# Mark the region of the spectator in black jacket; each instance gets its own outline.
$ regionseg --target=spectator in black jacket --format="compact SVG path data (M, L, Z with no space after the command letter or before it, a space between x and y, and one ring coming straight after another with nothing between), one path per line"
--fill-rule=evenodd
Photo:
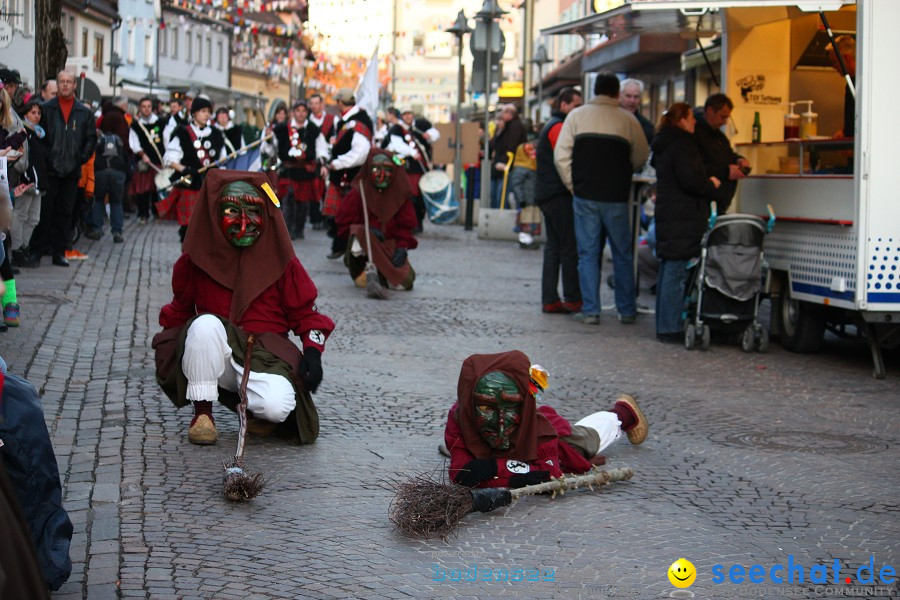
M97 137L93 115L89 108L75 99L75 75L71 72L63 69L57 76L58 95L44 104L41 125L46 132L46 145L49 150L47 160L49 180L49 194L42 199L41 219L33 234L30 245L35 259L39 260L43 253L51 252L53 265L68 267L69 263L64 254L71 239L72 216L82 167L94 153Z
M537 170L535 190L535 200L543 213L546 230L547 242L544 249L542 279L542 310L546 313L578 313L582 307L578 270L578 254L575 236L572 194L562 181L554 164L554 149L567 114L582 104L583 98L581 92L571 87L564 87L553 102L551 117L540 133L537 145ZM564 301L561 301L558 291L561 270Z
M733 108L733 103L725 94L717 93L708 97L702 109L698 108L693 111L696 121L694 136L699 147L707 174L716 177L722 184L714 194L720 215L726 213L730 205L736 189L738 181L746 176L743 170L750 167L749 161L734 151L729 140L720 128L728 122Z
M648 143L651 143L655 133L655 129L651 121L642 115L640 111L643 95L644 86L643 82L637 79L630 78L622 81L619 99L622 108L633 114L640 124Z
M657 246L656 250L659 263L656 297L656 330L659 341L680 343L682 336L682 313L688 261L700 255L701 240L706 229L710 203L721 183L717 177L707 175L695 136L696 121L690 106L684 103L674 103L662 116L657 134L652 144L653 156L652 162L657 174L657 192L655 214Z
M491 141L492 160L493 166L491 173L491 208L500 208L504 176L509 162L508 152L514 155L519 145L527 141L527 133L514 105L508 104L501 107L500 120L502 125ZM509 207L507 203L503 203L505 207Z

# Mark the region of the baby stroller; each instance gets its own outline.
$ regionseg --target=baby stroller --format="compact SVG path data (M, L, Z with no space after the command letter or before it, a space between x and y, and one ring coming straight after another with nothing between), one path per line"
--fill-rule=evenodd
M685 347L690 350L698 346L705 351L709 348L712 329L725 333L741 333L741 349L746 352L767 352L769 344L768 331L757 322L760 295L763 283L763 239L774 227L775 217L770 206L768 222L758 216L747 214L731 214L718 217L713 203L708 229L702 241L700 260L688 280L685 303Z

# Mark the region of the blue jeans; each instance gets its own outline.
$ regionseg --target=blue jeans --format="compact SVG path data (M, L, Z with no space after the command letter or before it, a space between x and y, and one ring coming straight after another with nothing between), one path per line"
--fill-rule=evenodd
M628 203L601 202L585 199L575 196L573 200L575 232L578 251L578 271L583 303L582 312L586 314L600 314L599 288L601 279L600 264L600 257L602 250L602 233L605 229L612 251L615 281L615 301L618 313L623 316L632 316L636 314L635 290L632 238L630 229Z
M501 206L503 187L503 178L499 179L491 179L491 189L490 208L495 209L499 209ZM503 209L510 209L508 201L503 204ZM507 195L509 191L507 188Z
M682 317L685 301L685 289L688 273L687 266L688 260L666 260L660 259L657 281L656 298L656 335L662 334L681 333L683 329Z
M125 191L126 175L124 171L118 171L114 169L103 169L95 173L95 193L92 209L91 226L101 232L105 214L104 198L109 193L110 217L111 234L121 234L124 226L123 199Z

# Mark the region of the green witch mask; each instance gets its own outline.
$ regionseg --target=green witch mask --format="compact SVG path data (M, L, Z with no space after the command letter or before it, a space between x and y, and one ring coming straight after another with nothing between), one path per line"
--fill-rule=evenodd
M265 229L266 221L265 217L266 211L263 199L256 188L247 182L233 182L223 188L218 201L218 212L220 219L220 226L227 240L234 246L243 248L253 245Z
M473 399L475 410L475 424L482 438L493 450L509 450L511 441L520 423L523 404L523 397L514 380L509 376L500 372L490 372L479 379L473 392Z

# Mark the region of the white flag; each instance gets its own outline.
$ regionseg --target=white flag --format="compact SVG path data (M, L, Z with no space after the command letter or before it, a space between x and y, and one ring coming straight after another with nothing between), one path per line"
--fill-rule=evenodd
M378 60L378 49L379 41L376 45L375 50L368 64L367 68L360 81L355 94L357 105L366 111L374 123L375 116L379 102Z

